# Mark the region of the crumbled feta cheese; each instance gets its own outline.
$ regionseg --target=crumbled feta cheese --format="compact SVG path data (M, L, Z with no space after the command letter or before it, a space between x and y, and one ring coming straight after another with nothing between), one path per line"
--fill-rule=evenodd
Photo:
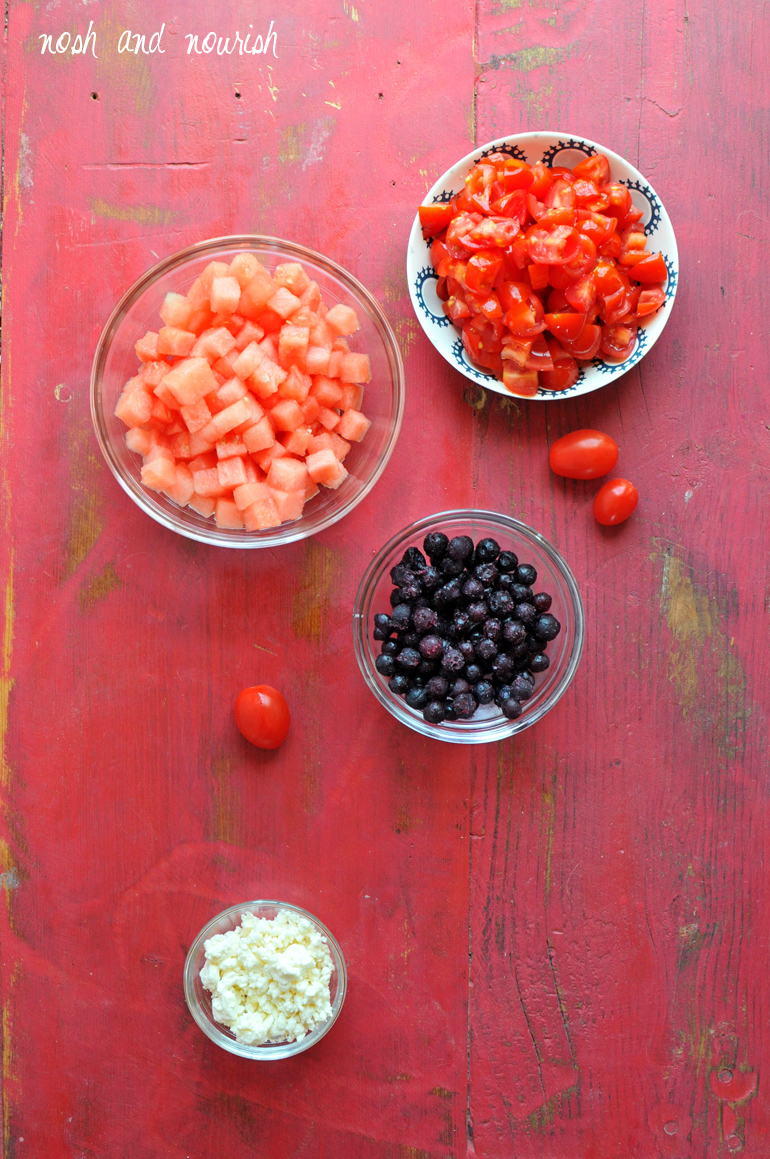
M200 974L202 985L212 993L212 1012L215 1020L231 1029L239 1042L254 1045L297 1040L325 1022L331 1015L330 982L333 966L327 941L309 920L289 910L280 910L274 919L259 918L248 912L241 913L241 925L233 930L213 936L204 943L205 962Z

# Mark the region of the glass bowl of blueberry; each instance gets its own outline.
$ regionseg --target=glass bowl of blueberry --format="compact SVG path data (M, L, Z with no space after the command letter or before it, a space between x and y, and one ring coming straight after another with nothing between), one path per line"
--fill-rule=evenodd
M457 510L426 517L396 534L375 556L359 586L354 613L354 639L358 664L372 693L398 720L423 735L450 742L470 744L496 742L526 729L541 719L559 700L575 676L584 642L584 610L575 578L563 558L543 536L515 518L487 511Z

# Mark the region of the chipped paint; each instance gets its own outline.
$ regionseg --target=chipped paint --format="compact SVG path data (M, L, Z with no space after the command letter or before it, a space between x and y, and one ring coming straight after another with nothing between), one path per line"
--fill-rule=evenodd
M104 522L102 514L103 496L96 477L102 466L93 451L90 431L83 429L75 432L69 447L69 466L71 494L64 550L64 574L66 578L74 573L93 548L104 528Z
M27 192L33 188L33 181L32 157L30 140L27 134L23 132L20 135L19 155L18 159L16 180L18 192L23 191Z
M336 552L312 540L307 543L304 570L299 574L293 602L292 617L294 631L297 636L313 644L318 644L321 637L322 625L328 612L332 594L335 589L340 573L340 561Z
M122 581L116 572L113 563L109 561L101 573L88 580L79 593L79 599L81 611L88 611L99 601L105 598L109 593L122 585Z
M0 782L4 787L9 784L11 771L7 756L6 746L10 698L14 683L11 673L11 666L13 642L14 610L13 549L10 550L8 577L6 581L3 614L2 670L0 672Z
M240 845L243 841L243 804L240 791L233 781L231 774L231 764L229 755L212 758L211 769L215 787L212 800L211 839L229 844Z
M21 962L17 960L10 975L2 1008L1 1026L2 1030L2 1082L4 1155L10 1157L16 1153L15 1140L11 1138L13 1113L20 1101L19 1080L14 1070L13 1029L13 1017L12 1013L13 993L21 973Z
M338 101L325 101L324 103L329 106L339 110L342 108L341 104L338 99ZM329 79L329 85L333 88L335 88L334 82Z
M484 68L495 70L506 64L517 71L527 73L539 68L560 63L573 54L576 49L547 46L533 46L508 54L494 55L484 64Z
M306 170L310 165L321 161L324 156L326 143L330 137L334 123L334 118L326 116L316 122L312 131L310 141L302 165L302 171Z
M165 225L172 221L175 213L171 210L166 210L156 206L133 206L113 205L99 198L90 198L89 205L93 221L98 217L119 221L133 221L143 225Z
M278 133L278 161L284 164L294 163L302 159L303 155L302 139L306 129L306 125L302 123L298 125L289 125Z

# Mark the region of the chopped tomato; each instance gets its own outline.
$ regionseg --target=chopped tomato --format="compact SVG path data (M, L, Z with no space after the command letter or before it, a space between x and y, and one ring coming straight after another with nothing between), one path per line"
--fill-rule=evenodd
M511 360L521 369L525 368L529 359L533 344L533 340L528 340L511 337L507 337L503 343L502 356L503 360ZM541 336L538 336L538 342Z
M631 271L631 276L637 281L648 283L661 283L667 278L667 270L662 254L658 253L647 257L635 265Z
M526 361L526 369L539 371L546 370L553 370L554 366L553 360L546 339L541 333L532 341L530 353Z
M555 180L544 199L544 203L547 208L566 209L574 209L576 205L576 194L572 185L565 180L562 176Z
M570 283L564 292L567 303L577 312L587 315L593 308L596 302L597 296L596 282L592 274L587 274Z
M503 362L503 383L509 392L519 397L529 398L536 396L539 386L539 375L537 370L519 370L509 362Z
M540 372L540 384L543 389L550 391L559 391L569 389L577 380L579 373L579 367L575 358L566 351L556 339L548 338L547 343L554 366L553 370Z
M596 153L580 162L573 168L573 172L576 177L593 181L598 187L609 183L610 171L608 159L602 154Z
M653 285L642 288L636 307L636 314L637 318L643 318L655 312L665 301L665 293L661 285Z
M602 329L600 325L586 323L577 339L567 342L562 340L566 350L576 358L583 360L593 359L599 351L602 339Z
M548 273L549 269L548 265L533 263L528 267L528 271L532 287L536 290L540 290L545 289L548 285Z
M454 323L470 318L471 312L464 299L458 295L451 295L443 304L443 309L445 313L450 319Z
M540 264L562 265L572 260L580 251L580 236L574 228L564 225L556 225L550 230L535 224L526 232L527 251L532 262Z
M454 209L452 205L439 203L419 207L418 213L421 225L425 234L434 237L442 232L450 223L454 215Z
M578 231L591 239L597 247L603 245L615 231L617 223L617 219L613 217L608 217L600 213L582 208L578 208L576 212L576 227Z
M472 255L467 264L465 279L465 283L469 290L479 293L488 293L492 288L498 273L502 267L503 263L502 255L498 252L487 250L482 250Z
M636 325L627 325L623 323L617 323L613 325L605 326L601 341L601 349L603 353L614 360L623 361L629 357L636 345L637 329Z
M578 339L585 325L585 315L573 313L565 313L553 314L549 313L544 316L547 329L561 342L572 342Z
M542 200L549 189L554 179L553 173L551 169L545 166L541 161L532 166L533 181L529 188L529 192L535 197Z

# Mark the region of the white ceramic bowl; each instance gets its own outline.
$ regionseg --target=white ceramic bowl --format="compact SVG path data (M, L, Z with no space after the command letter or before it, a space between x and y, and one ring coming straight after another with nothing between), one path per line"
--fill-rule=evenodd
M631 356L621 364L597 358L582 368L575 384L564 391L537 391L536 400L551 400L589 393L617 379L637 364L656 342L668 320L676 293L679 269L677 247L671 222L659 198L647 180L628 162L607 148L587 139L554 132L537 132L502 137L478 148L451 167L429 190L422 203L446 202L463 187L465 176L480 158L492 152L501 151L532 164L540 160L549 166L573 167L583 158L601 151L609 160L612 180L621 182L629 188L635 206L643 212L643 222L650 251L662 252L668 271L665 304L639 328L637 345ZM463 348L460 333L445 315L435 290L437 277L430 260L430 245L423 238L417 214L410 235L407 254L407 270L409 290L416 315L430 341L449 363L467 378L507 397L512 396L494 375L469 361Z

